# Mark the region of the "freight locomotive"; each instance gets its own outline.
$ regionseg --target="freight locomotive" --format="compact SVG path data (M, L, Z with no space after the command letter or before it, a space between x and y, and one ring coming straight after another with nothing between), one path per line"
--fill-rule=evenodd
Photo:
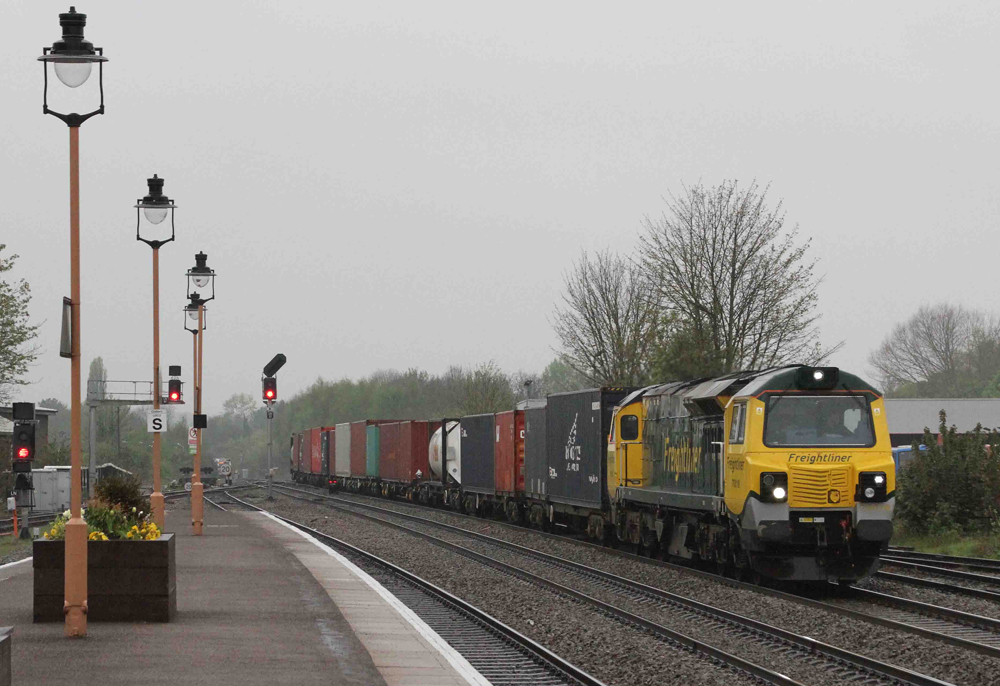
M854 582L872 573L892 534L895 472L881 393L860 378L837 368L796 365L635 389L603 388L549 395L546 399L525 401L511 411L430 421L368 420L306 430L291 437L291 471L296 481L369 494L402 498L546 528L565 524L607 544L631 543L652 556L661 554L715 565L720 572L758 579Z

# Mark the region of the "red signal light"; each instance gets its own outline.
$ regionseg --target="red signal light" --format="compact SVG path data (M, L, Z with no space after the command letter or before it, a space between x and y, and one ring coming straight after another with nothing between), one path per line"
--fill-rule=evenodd
M170 399L173 401L177 401L179 398L179 394L175 392L170 394Z
M268 399L272 399L274 396L274 391L270 389L266 390L266 395Z
M21 459L25 459L29 457L30 453L29 449L27 447L23 447L18 450L18 457Z

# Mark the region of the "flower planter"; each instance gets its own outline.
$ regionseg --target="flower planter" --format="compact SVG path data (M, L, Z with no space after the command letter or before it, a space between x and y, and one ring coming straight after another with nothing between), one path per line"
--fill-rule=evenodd
M169 622L176 613L175 538L173 534L163 534L157 540L149 541L116 540L87 542L88 570L88 621L124 621ZM34 594L34 622L63 622L65 552L64 541L35 540L33 546Z

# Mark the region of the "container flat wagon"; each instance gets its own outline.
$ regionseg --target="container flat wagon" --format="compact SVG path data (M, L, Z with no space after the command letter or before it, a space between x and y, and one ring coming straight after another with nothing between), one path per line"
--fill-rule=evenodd
M430 422L357 422L350 425L350 488L539 526L566 525L606 543L617 541L639 545L651 556L667 555L706 562L736 574L793 580L857 581L872 572L892 533L895 473L881 394L859 378L835 368L791 366L642 388L600 388L550 395L546 399L521 403L513 410ZM299 435L292 440L293 456L308 440Z

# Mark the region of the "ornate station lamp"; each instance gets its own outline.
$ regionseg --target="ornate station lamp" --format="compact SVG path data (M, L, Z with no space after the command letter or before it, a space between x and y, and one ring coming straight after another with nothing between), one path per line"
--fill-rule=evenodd
M62 39L54 42L52 46L43 48L43 55L37 59L43 62L44 89L43 94L43 113L55 116L63 121L71 128L77 128L90 117L99 114L104 114L103 87L103 63L108 60L103 55L103 48L95 48L93 44L84 38L84 28L86 24L86 15L75 11L75 7L71 7L68 13L59 14L60 22L63 31ZM93 65L97 63L100 94L100 104L96 109L86 114L56 112L48 107L48 64L53 64L53 69L59 81L69 88L77 88L86 82L91 75Z
M69 12L59 15L63 38L45 48L38 60L43 62L43 114L51 114L68 125L70 136L70 273L71 294L69 300L69 356L71 360L71 467L70 518L65 527L65 615L64 634L70 637L85 637L87 632L87 526L82 517L81 438L81 319L79 181L79 128L86 120L95 115L104 113L103 90L103 49L94 47L83 35L87 17L71 7ZM51 63L59 81L68 88L77 88L89 79L94 63L98 65L100 104L96 109L86 114L56 112L48 108L48 67Z
M137 218L136 239L152 247L153 301L153 410L159 410L162 387L159 364L159 247L175 240L174 210L176 206L163 192L164 180L155 175L147 180L148 194L136 201ZM152 450L153 454L153 492L150 497L150 505L154 522L162 531L165 525L165 510L161 479L161 440L160 433L156 432L153 436ZM169 213L171 237L166 238L164 232L155 228L163 223Z

